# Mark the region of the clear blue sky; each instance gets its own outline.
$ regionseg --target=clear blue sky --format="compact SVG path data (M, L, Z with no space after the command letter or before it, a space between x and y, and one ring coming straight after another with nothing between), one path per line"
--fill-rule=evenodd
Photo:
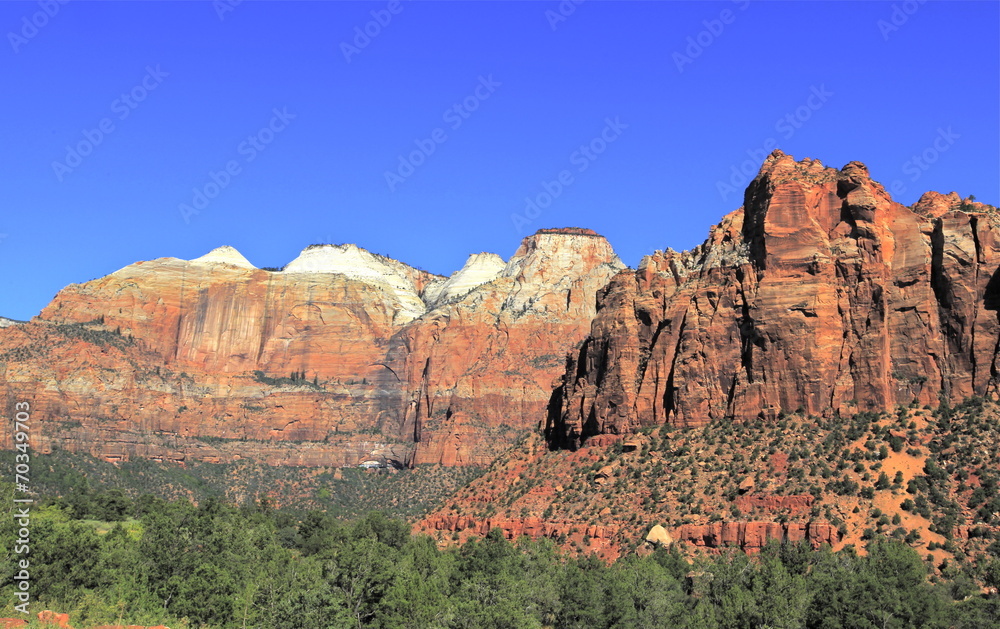
M852 160L863 160L882 184L896 183L899 201L910 205L924 190L953 191L1000 205L998 2L595 2L374 2L243 2L234 7L214 1L107 3L77 1L43 12L47 2L0 3L0 138L0 264L0 315L23 319L36 315L61 287L104 275L135 261L167 256L193 258L225 243L236 247L258 266L282 266L310 243L352 243L443 275L451 273L473 252L492 251L509 258L523 236L541 227L586 226L606 235L629 266L654 249L691 247L704 239L711 224L742 203L742 186L729 193L734 167L755 171L770 141L797 158L813 157L837 168ZM185 221L180 205L194 204L196 188L215 197ZM540 198L547 207L526 213L526 198Z

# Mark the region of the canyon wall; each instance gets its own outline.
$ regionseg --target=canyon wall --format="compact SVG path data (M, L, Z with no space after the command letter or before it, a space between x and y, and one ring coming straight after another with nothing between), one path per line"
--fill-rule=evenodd
M744 205L712 228L707 242L689 252L664 251L645 257L637 270L621 271L599 294L598 311L589 336L571 362L549 410L547 433L554 446L575 447L594 435L625 434L649 425L697 426L718 419L775 418L781 411L823 414L892 409L896 404L937 404L941 391L952 401L992 392L997 382L1000 222L991 207L929 192L911 209L895 203L862 163L852 162L840 170L773 152L746 191Z
M114 460L142 457L170 460L228 461L251 456L274 464L341 465L381 456L410 464L485 465L526 431L544 428L552 447L571 447L661 424L690 426L798 411L815 415L889 409L898 404L937 404L942 391L952 401L992 392L997 380L1000 235L993 207L931 192L910 209L895 202L858 161L839 170L774 151L746 191L744 205L711 229L707 242L688 252L660 251L644 258L636 271L625 267L604 238L585 228L542 230L525 239L509 261L488 253L473 254L463 268L446 279L351 245L311 245L282 270L258 269L229 246L190 261L168 258L136 263L100 279L65 287L34 321L0 328L0 401L9 411L17 400L32 402L43 448L63 447Z
M596 291L624 267L604 238L586 229L543 230L526 239L508 262L493 254L478 254L448 279L350 245L311 246L282 270L258 269L230 246L190 261L168 258L133 264L106 277L64 288L33 322L0 330L0 403L10 410L17 401L31 402L41 451L61 447L117 461L139 456L156 460L225 462L249 457L280 465L345 465L380 456L406 463L486 464L527 428L537 428L568 353L585 337L595 313ZM2 436L2 446L11 447L10 435Z

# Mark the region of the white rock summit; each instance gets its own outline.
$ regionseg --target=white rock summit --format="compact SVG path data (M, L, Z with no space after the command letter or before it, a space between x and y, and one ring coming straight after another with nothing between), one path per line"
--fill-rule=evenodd
M396 298L402 308L395 323L403 323L421 316L426 310L426 306L421 297L416 281L419 272L412 267L392 259L372 253L353 244L333 245L308 246L301 254L284 268L283 273L322 273L341 274L349 278L364 282L381 289Z
M353 244L321 244L308 246L277 274L323 274L338 275L367 284L395 302L393 324L403 325L433 310L444 308L468 295L492 290L505 293L502 309L507 310L560 313L567 310L589 280L580 276L581 269L589 267L600 276L625 268L604 238L589 230L574 228L542 229L523 240L520 247L508 262L495 253L482 252L470 255L462 268L446 278L420 270L398 261L366 250ZM235 247L225 245L189 261L167 258L156 260L164 273L182 273L185 265L224 267L233 270L257 270ZM120 270L118 274L145 264L140 262ZM12 326L11 320L0 319L0 327Z
M200 257L191 260L192 263L209 264L224 264L237 267L251 269L256 268L237 250L229 245L219 247Z
M470 255L462 269L452 274L448 279L430 286L424 291L423 298L430 309L445 303L456 297L460 297L478 286L496 279L504 268L506 264L502 258L496 254L484 252Z

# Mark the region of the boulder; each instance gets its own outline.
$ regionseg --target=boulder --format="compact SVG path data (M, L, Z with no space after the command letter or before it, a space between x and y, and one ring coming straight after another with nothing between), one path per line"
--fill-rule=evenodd
M657 544L663 546L669 546L674 540L665 528L661 525L658 524L653 526L645 537L645 541L653 544Z

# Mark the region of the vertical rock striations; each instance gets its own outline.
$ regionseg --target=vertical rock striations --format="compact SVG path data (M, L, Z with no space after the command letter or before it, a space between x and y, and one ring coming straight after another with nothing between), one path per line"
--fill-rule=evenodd
M544 422L551 445L575 447L596 434L606 440L651 424L698 425L718 418L739 420L797 410L812 414L846 413L912 403L935 405L941 392L953 401L990 392L997 381L1000 233L992 207L930 192L910 209L894 202L858 161L839 170L774 152L745 192L744 205L711 229L707 242L688 252L659 251L643 259L637 270L626 269L603 236L578 228L542 230L526 238L508 262L490 253L475 254L448 279L350 245L312 245L281 271L258 269L229 246L188 262L172 258L136 263L100 279L68 286L31 323L11 325L0 319L0 403L31 399L46 443L117 459L134 456L225 461L256 453L272 463L340 464L379 454L415 463L486 464L523 432Z
M583 339L595 314L595 294L624 266L605 239L589 230L543 230L524 239L520 247L494 279L441 306L402 329L391 339L381 382L385 390L394 392L383 398L382 414L391 414L401 434L412 435L416 445L415 463L486 464L522 430L541 426L552 392L552 382L564 368L566 354ZM478 262L472 259L456 277Z
M545 230L527 238L508 263L494 254L476 254L450 278L439 277L351 245L313 245L280 271L257 269L232 247L222 247L192 261L167 258L134 264L102 278L64 288L34 322L6 329L0 336L0 372L5 376L0 401L33 400L44 448L58 446L116 460L139 456L160 459L225 461L252 455L274 464L341 465L380 455L417 463L486 464L528 427L537 427L551 395L551 383L564 369L566 355L586 334L595 312L596 292L623 266L605 239L587 230Z
M941 390L953 401L991 391L996 382L1000 280L994 280L1000 260L998 218L987 205L963 202L957 195L927 194L911 209L894 202L862 163L852 162L839 171L808 159L800 161L775 150L746 191L744 205L712 229L707 241L689 253L659 252L644 258L637 271L621 271L599 295L598 312L587 340L567 370L546 429L553 444L573 447L594 434L623 434L648 424L698 425L721 418L744 419L800 410L814 414L888 409L897 404L936 404Z

